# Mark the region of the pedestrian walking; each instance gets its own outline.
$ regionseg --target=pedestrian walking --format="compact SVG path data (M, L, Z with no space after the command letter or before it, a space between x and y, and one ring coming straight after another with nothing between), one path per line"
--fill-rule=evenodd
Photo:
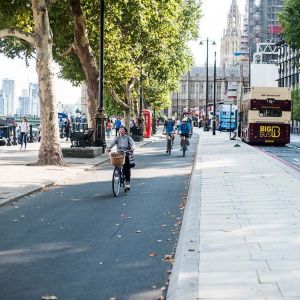
M114 126L115 124L116 138L118 135L119 129L121 128L122 124L122 123L119 117L116 119Z
M26 150L27 142L27 137L29 130L29 125L26 117L24 117L20 125L20 141L21 145L20 149L22 149L23 148L23 144L24 142L24 150Z
M68 141L70 134L70 126L71 128L70 120L71 119L67 118L64 124L65 131L66 141Z
M108 138L110 138L112 127L112 123L110 119L108 118L107 122L106 123L106 133Z

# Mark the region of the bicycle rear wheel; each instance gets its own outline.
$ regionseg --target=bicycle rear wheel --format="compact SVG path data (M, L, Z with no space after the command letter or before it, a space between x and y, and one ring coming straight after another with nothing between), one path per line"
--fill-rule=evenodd
M170 137L167 141L167 144L168 154L171 155L172 143L171 139Z
M113 170L112 184L112 188L114 196L117 197L119 196L121 184L121 172L119 167L115 167L114 172Z
M187 144L186 146L186 141L185 137L182 141L182 147L183 153L183 157L185 157L186 150Z

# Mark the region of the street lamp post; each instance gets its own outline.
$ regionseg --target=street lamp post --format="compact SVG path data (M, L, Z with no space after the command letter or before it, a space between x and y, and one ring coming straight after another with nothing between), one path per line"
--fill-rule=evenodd
M139 94L140 92L139 99L139 116L138 120L139 136L139 141L142 141L144 136L143 137L144 133L143 114L142 115L143 108L143 82L142 69L141 67L140 80L140 89Z
M96 121L96 125L95 138L94 145L97 146L102 147L104 153L106 144L105 137L105 117L103 109L104 95L104 25L105 7L104 0L100 0L99 4L100 16L99 22L100 30L100 42L99 47L100 45L99 56L99 82L98 105L98 112L95 117Z
M213 135L217 134L216 133L216 52L214 52L214 84L213 101Z
M205 108L205 118L204 127L204 131L209 131L209 124L208 107L208 96L209 98L208 89L208 80L209 78L208 73L208 69L209 51L209 41L210 41L207 37L206 42L206 91ZM213 46L217 44L213 41L211 41ZM203 45L203 43L204 42L200 41L200 45Z
M176 107L177 115L177 119L179 119L179 106L178 108L179 102L179 93L178 92L176 93L177 99L177 109Z

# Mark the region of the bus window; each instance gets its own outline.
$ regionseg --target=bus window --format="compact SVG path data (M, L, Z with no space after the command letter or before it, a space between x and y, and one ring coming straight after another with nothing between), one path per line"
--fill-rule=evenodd
M259 116L262 117L281 117L282 115L282 110L280 109L267 108L265 109L260 109L259 112Z

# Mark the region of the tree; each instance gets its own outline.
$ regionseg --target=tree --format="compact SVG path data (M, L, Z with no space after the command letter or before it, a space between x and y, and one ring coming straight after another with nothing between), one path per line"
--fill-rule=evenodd
M197 37L198 31L198 23L200 16L200 4L195 0L169 0L165 1L157 0L111 0L106 2L105 27L105 82L106 94L115 102L116 106L122 108L125 112L127 122L129 126L129 120L138 92L141 68L151 83L155 82L155 86L161 86L162 95L156 94L156 97L165 97L166 93L175 88L181 74L188 68L192 60L186 44L188 40ZM96 63L99 51L99 20L98 1L82 0L66 0L55 3L51 8L51 24L54 34L54 57L61 67L61 76L77 84L82 81L86 81L89 97L88 102L92 102L90 112L90 119L92 119L98 92ZM149 101L157 101L157 99L149 99ZM64 30L60 29L64 23Z
M284 36L286 43L295 48L299 48L300 50L300 1L298 0L286 0L285 3L284 8L279 14L279 18L280 22L283 26Z
M29 58L35 55L36 59L36 67L38 75L39 91L39 96L41 111L41 142L37 164L41 164L62 165L63 161L59 137L58 119L56 99L54 95L53 86L53 61L52 54L53 40L48 17L48 6L51 1L41 0L17 0L13 1L9 0L2 0L0 3L0 51L9 57L13 58L17 56L21 56Z
M292 120L300 121L300 91L298 85L292 92Z
M125 113L127 126L129 126L129 119L139 94L139 81L141 70L147 79L144 85L148 102L165 105L166 101L166 95L177 88L180 76L191 65L192 57L187 47L187 42L198 36L198 23L200 16L200 1L194 0L107 0L105 18L105 87L107 96L115 102L115 106L121 108ZM55 60L60 66L60 76L76 84L83 82L87 85L89 125L93 124L97 106L98 84L99 75L97 65L99 50L99 2L95 0L60 0L53 3L49 9L50 21L54 39L53 55ZM31 52L23 44L18 47L14 47L15 55L30 56Z

